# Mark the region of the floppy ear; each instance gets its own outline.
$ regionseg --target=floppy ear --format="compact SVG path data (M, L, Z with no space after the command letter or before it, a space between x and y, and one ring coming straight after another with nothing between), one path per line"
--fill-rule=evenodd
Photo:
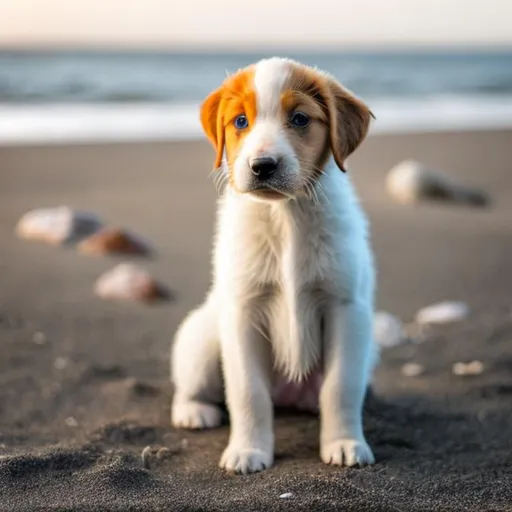
M341 170L345 171L344 166L345 159L358 147L365 137L368 131L371 117L374 117L366 105L360 100L352 95L339 84L335 80L331 79L328 83L328 94L327 103L329 118L330 140L331 149L336 163Z
M205 133L216 150L215 168L219 168L222 162L222 158L224 149L224 131L223 122L220 109L220 105L223 93L223 88L221 87L211 93L204 101L200 108L202 126Z

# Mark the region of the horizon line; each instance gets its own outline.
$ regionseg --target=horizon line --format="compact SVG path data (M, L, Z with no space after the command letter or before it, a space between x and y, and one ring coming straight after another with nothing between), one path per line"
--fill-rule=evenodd
M348 43L316 44L248 44L234 48L229 44L216 43L207 45L202 43L191 44L149 43L107 43L103 42L87 43L46 42L12 43L0 42L0 52L49 52L53 51L66 52L138 52L142 53L151 52L174 53L223 53L227 54L264 53L275 51L286 51L316 54L320 53L367 52L381 53L394 52L410 53L434 51L475 52L512 52L512 43L501 44L491 43L462 43L458 42L425 44L421 43Z

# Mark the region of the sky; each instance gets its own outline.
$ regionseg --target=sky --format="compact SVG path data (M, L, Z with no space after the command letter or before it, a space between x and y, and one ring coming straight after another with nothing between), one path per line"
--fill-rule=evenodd
M0 0L0 47L29 46L144 46L170 48L188 47L240 49L276 46L285 46L313 48L323 46L375 46L492 45L505 46L512 45L512 0Z

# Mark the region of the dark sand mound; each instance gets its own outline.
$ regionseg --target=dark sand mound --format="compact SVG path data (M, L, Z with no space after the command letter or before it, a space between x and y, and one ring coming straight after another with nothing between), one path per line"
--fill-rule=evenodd
M411 405L397 406L369 396L366 411L367 432L379 462L376 466L362 470L341 470L324 466L317 459L317 422L315 418L281 413L277 421L277 454L275 467L266 473L245 477L227 476L215 467L227 436L227 428L200 434L171 432L167 427L123 422L109 425L90 435L91 441L68 448L48 447L40 452L8 457L0 463L0 478L3 510L52 509L95 510L234 510L241 507L245 510L491 510L506 510L512 499L510 454L507 448L512 420L498 415L487 418L484 423L470 415L427 412ZM147 443L168 446L169 453L164 459L150 458L149 469L143 467L140 454ZM285 491L294 494L290 499L279 499Z

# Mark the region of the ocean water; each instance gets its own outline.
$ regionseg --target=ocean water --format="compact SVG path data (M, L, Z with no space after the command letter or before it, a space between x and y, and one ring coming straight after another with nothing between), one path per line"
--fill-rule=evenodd
M111 52L0 52L0 142L12 143L139 139L187 139L201 136L197 107L201 100L224 79L225 75L268 55L254 54ZM429 130L512 127L512 52L481 52L326 53L284 54L328 71L369 104L376 117L371 133Z

